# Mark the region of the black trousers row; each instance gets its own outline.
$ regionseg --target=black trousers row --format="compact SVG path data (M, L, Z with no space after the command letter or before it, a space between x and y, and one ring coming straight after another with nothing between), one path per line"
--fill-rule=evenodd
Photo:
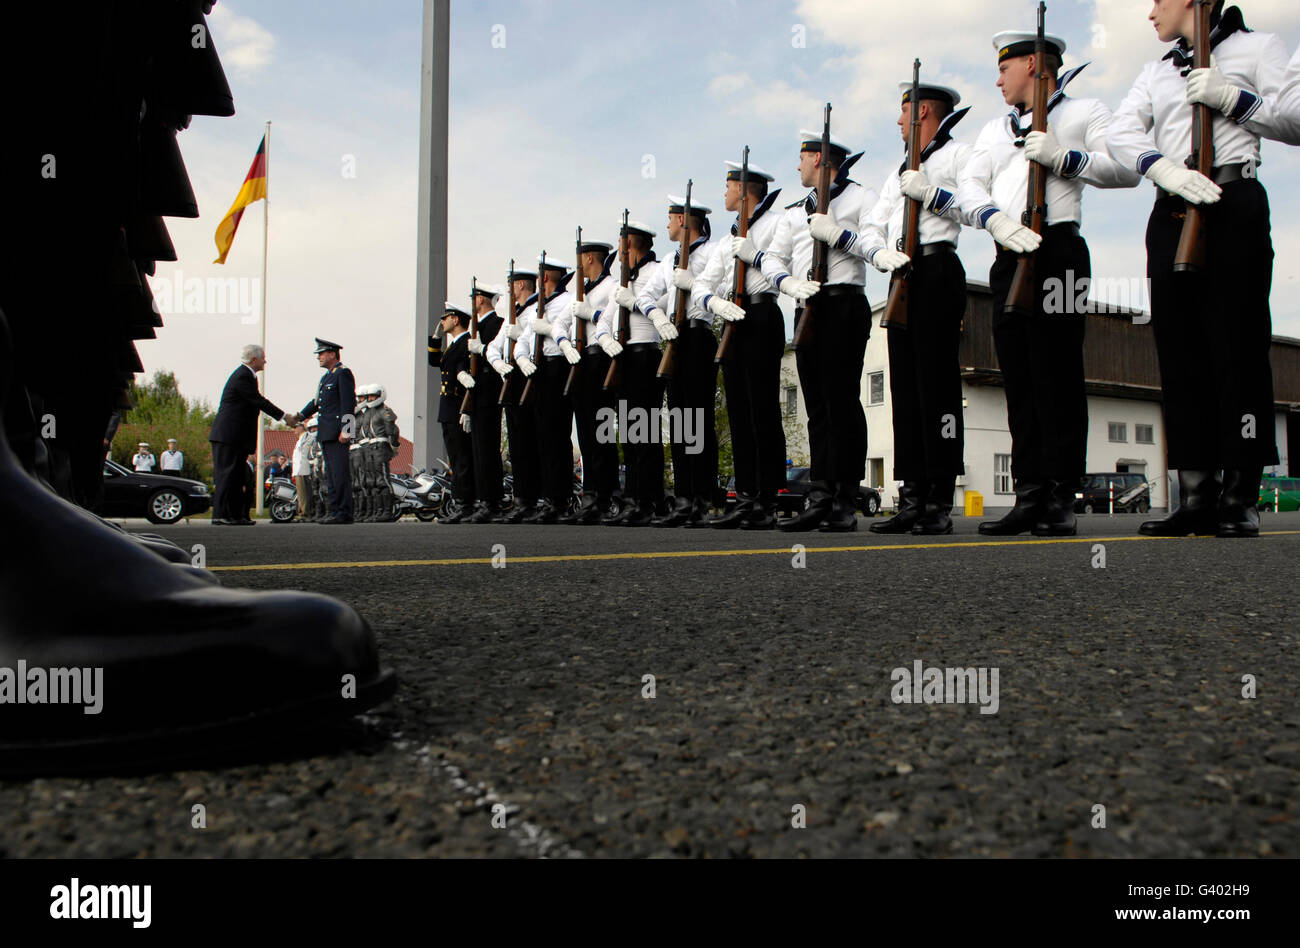
M1172 196L1158 200L1151 213L1146 234L1153 323L1162 384L1169 468L1183 470L1239 470L1265 467L1280 462L1275 435L1273 382L1270 359L1272 328L1269 302L1274 259L1267 192L1257 179L1225 183L1221 200L1204 208L1208 243L1207 268L1198 272L1174 272L1173 265L1183 221L1184 201Z
M566 509L572 494L573 463L571 433L573 421L573 402L563 392L570 366L563 356L544 357L537 368L528 400L522 407L516 397L522 395L526 382L519 373L512 373L510 404L506 405L506 419L516 500L529 507L544 497L562 509Z
M1047 227L1037 254L1035 307L1030 314L1007 314L1003 312L1019 256L1001 248L989 273L992 292L995 348L1004 383L1012 445L1012 475L1016 482L1077 481L1085 473L1088 415L1084 376L1083 348L1086 314L1046 311L1044 304L1056 286L1064 287L1067 299L1075 297L1074 286L1091 278L1090 252L1075 223Z
M822 292L808 302L815 307L816 328L811 341L796 350L796 363L808 417L808 435L811 463L810 478L815 482L858 486L865 476L867 444L867 426L860 398L861 378L866 347L871 327L870 305L861 291L834 295Z
M589 344L583 350L573 393L574 411L580 451L583 461L583 494L597 501L603 509L612 498L622 496L623 490L619 480L619 450L616 441L597 438L598 423L597 416L601 409L617 410L618 391L614 390L606 391L603 386L610 364L610 358L598 345Z
M676 364L674 374L665 382L668 408L680 412L681 425L668 424L674 476L674 494L679 502L685 500L711 505L718 486L718 449L715 418L715 406L718 370L714 361L718 342L711 328L695 320L688 320L676 343ZM687 445L684 428L687 423L693 426L691 444Z
M722 369L732 445L737 496L757 499L766 506L775 503L777 493L786 483L786 445L781 406L781 364L785 346L784 317L773 296L749 298L745 319L735 324Z

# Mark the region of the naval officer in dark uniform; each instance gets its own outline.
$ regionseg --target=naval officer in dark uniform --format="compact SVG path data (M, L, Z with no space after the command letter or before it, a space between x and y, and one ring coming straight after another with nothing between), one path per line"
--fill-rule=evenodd
M356 388L352 372L340 362L340 345L316 337L317 346L314 351L326 373L320 380L316 397L298 414L301 421L319 413L317 434L320 447L324 455L328 495L329 516L322 522L326 524L349 524L353 522L352 487L348 464L349 443L355 434Z
M461 505L458 511L439 518L439 523L457 523L468 520L476 511L476 490L472 437L473 417L460 411L467 390L476 386L476 381L470 373L469 331L470 315L460 308L446 301L443 317L435 334L429 337L429 366L440 368L441 384L438 416L452 474L452 488L454 497Z

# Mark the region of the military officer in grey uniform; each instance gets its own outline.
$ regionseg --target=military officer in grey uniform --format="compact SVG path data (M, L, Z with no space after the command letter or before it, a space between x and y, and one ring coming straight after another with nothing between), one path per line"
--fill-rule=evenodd
M329 515L321 522L329 525L350 524L354 522L352 488L347 459L349 444L356 434L356 407L355 380L351 371L340 362L341 345L317 338L316 354L321 367L326 370L319 383L316 397L306 405L298 417L305 420L319 413L318 438L325 460Z
M369 522L371 513L369 487L364 455L366 450L368 405L367 397L371 391L371 386L360 386L356 391L357 402L355 416L356 420L355 435L349 443L348 452L349 473L354 491L354 501L356 506L355 519L362 522Z
M368 438L366 458L367 480L372 496L371 505L372 513L371 520L377 522L389 522L393 519L394 507L394 498L388 478L390 463L400 446L400 436L396 415L386 403L386 388L375 383L368 396L367 425Z

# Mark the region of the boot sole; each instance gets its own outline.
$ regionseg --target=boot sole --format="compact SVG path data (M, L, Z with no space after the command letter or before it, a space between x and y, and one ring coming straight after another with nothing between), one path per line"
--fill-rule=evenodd
M143 767L173 769L192 762L203 769L214 754L262 746L284 736L313 730L323 721L348 719L394 696L398 679L393 669L380 669L372 679L358 684L356 699L340 703L338 690L276 706L246 712L216 721L167 728L98 736L86 739L64 738L22 742L0 742L0 775L100 774Z

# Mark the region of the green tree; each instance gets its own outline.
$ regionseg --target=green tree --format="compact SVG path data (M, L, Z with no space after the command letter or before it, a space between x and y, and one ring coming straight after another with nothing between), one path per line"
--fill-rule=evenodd
M208 436L215 419L215 410L204 400L188 401L181 393L174 372L158 371L148 383L137 384L133 379L128 392L133 408L123 413L122 421L111 447L112 459L129 468L140 441L148 442L156 458L166 449L167 438L176 438L186 459L180 475L212 485L212 459Z

